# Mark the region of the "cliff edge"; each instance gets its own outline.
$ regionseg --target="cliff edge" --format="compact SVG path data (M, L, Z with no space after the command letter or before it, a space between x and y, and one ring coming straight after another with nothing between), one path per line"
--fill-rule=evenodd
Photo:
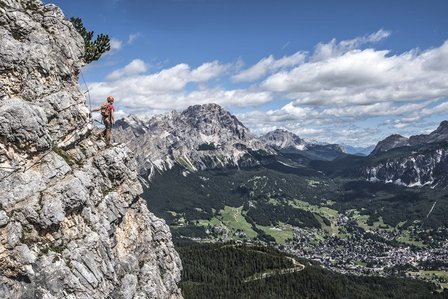
M107 150L104 143L94 139L84 96L77 84L84 51L82 39L56 6L43 4L36 0L0 0L0 298L182 298L177 283L180 279L181 262L173 246L168 225L148 211L145 201L140 198L142 188L137 177L135 161L126 146L117 146Z

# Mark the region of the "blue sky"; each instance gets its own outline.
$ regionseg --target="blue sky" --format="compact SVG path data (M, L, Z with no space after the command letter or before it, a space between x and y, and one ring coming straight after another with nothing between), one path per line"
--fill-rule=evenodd
M92 101L97 104L110 94L115 96L119 116L130 114L150 115L183 109L191 105L215 102L236 114L238 118L257 135L278 128L287 129L305 138L334 143L347 143L353 145L365 145L372 144L393 133L408 135L433 131L441 120L447 119L448 105L448 1L329 1L235 0L98 0L92 1L44 0L59 6L67 17L78 16L82 18L86 27L96 33L107 33L112 39L112 50L98 61L87 66L81 71L87 83Z

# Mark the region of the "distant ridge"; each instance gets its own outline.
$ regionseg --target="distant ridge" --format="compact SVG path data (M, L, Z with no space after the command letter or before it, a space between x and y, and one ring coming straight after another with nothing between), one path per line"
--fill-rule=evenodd
M443 121L439 124L438 128L429 134L414 135L407 138L398 134L391 135L378 143L375 148L370 155L375 155L380 153L385 152L398 147L409 146L414 146L445 141L448 141L448 121Z
M277 129L266 134L260 137L261 140L281 153L299 154L309 159L314 160L332 160L341 156L344 155L343 149L337 144L325 144L310 142L303 139L291 132L281 129Z

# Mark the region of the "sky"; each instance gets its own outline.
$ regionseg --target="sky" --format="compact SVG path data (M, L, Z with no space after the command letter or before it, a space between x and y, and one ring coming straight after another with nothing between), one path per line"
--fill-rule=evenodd
M80 17L90 32L108 34L111 39L111 50L99 60L83 67L80 83L93 105L99 105L109 94L115 97L116 119L131 114L146 116L177 110L181 111L191 105L210 103L217 103L234 114L257 136L278 128L288 130L304 138L323 142L365 146L374 144L391 134L397 133L406 136L432 132L442 120L448 118L448 0L418 0L373 1L357 0L324 1L276 0L76 0L44 0L44 4L53 3L62 9L66 17Z

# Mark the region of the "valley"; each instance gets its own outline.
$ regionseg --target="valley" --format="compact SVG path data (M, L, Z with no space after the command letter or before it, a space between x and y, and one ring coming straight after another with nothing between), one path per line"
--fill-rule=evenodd
M189 107L185 112L155 117L146 122L133 118L123 120L118 129L118 136L132 136L127 143L134 151L140 164L140 178L148 180L143 195L150 209L169 224L174 239L178 242L198 242L203 245L228 243L251 246L274 247L282 253L314 263L336 275L362 277L398 277L411 281L417 279L429 282L437 292L443 292L447 287L448 259L448 205L446 144L448 123L444 122L432 133L415 137L392 137L379 143L369 156L346 154L339 145L310 143L287 131L277 130L260 138L255 136L236 118L215 104ZM186 271L191 271L187 262Z
M188 239L201 242L226 242L231 241L249 244L262 244L274 246L283 251L318 263L326 268L343 274L414 277L429 279L441 288L446 288L446 279L443 273L447 273L448 260L447 225L443 212L448 204L446 194L429 189L410 190L400 186L324 176L308 177L261 167L241 170L212 170L187 174L182 168L175 168L154 177L150 189L145 191L150 205L157 215L166 219L171 228L174 237L179 240ZM430 276L418 275L427 271L439 271L440 275ZM427 217L436 196L438 201L437 208ZM406 202L410 197L414 198L412 203ZM192 197L185 198L185 193Z
M301 259L267 246L231 242L223 243L203 243L183 241L178 241L175 246L182 259L184 266L180 285L185 298L312 298L421 298L446 298L446 291L441 293L433 283L420 280L397 277L385 277L347 274L342 274L322 268L318 263ZM420 275L432 276L433 272L425 272Z

